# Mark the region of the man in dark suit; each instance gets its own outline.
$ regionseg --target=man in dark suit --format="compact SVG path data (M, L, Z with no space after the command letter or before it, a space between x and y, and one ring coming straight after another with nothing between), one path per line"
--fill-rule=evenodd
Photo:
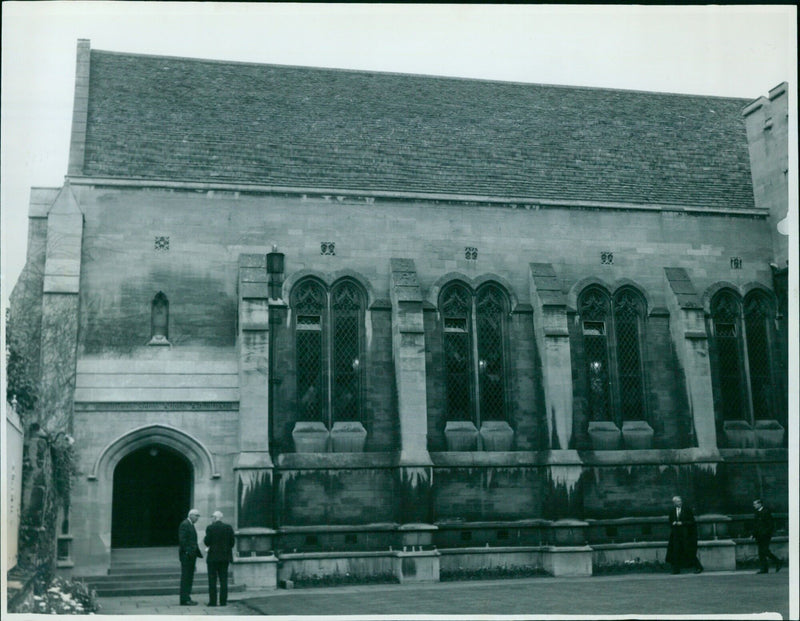
M761 574L768 573L770 558L775 564L775 572L777 573L783 567L783 561L770 551L769 546L774 530L774 521L771 512L765 507L760 499L753 500L754 513L753 530L753 537L756 541L758 548L759 560L761 569L756 573Z
M669 520L671 528L666 557L666 562L672 566L672 573L679 574L682 567L693 567L696 574L702 572L703 568L697 556L697 530L695 518L692 511L689 507L683 507L681 497L676 495L673 499L673 506L669 512Z
M223 513L218 510L213 513L213 522L207 527L204 542L207 547L207 560L209 591L209 606L217 606L217 577L219 581L219 602L221 606L226 606L227 602L228 580L228 565L233 560L232 552L235 542L234 531L230 525L222 521Z
M181 522L179 526L179 557L181 565L180 596L180 605L185 606L197 605L197 602L191 599L192 584L195 571L196 559L203 557L198 545L197 533L194 525L200 516L199 511L191 508L186 519Z

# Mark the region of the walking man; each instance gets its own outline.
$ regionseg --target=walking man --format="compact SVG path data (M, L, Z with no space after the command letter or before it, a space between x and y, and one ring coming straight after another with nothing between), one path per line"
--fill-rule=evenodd
M753 502L754 513L753 530L753 537L757 542L760 566L760 570L755 573L764 574L768 573L770 559L774 562L776 574L783 567L783 561L770 551L769 546L774 530L774 521L771 512L765 507L760 499L755 499Z
M198 603L191 599L192 584L195 571L196 559L203 557L198 545L197 533L194 525L198 519L200 514L198 510L191 508L186 519L181 522L179 528L179 557L181 565L180 596L180 606L194 606Z
M697 530L695 518L691 508L682 506L682 500L680 496L673 496L673 505L669 513L669 520L671 529L666 556L666 562L672 566L672 573L679 574L682 567L693 567L696 574L702 572L703 568L697 556Z
M207 546L207 561L209 592L209 599L208 606L217 606L217 577L219 580L219 604L225 607L227 603L228 581L228 565L233 560L232 552L235 542L234 531L230 525L222 521L223 513L218 510L213 513L213 522L207 527L203 543Z

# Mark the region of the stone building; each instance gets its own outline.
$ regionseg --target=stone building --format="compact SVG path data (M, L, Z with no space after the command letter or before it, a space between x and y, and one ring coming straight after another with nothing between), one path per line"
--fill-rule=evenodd
M671 495L680 494L700 513L703 555L730 564L754 496L762 496L779 516L788 511L786 327L772 281L774 211L759 203L745 122L746 100L97 52L83 39L79 42L70 156L64 186L31 190L28 262L14 296L18 314L22 289L39 297L24 314L41 344L39 419L45 428L67 430L77 439L79 474L60 537L62 564L81 576L106 573L118 549L175 546L177 524L192 505L201 511L200 531L214 509L222 509L237 530L236 582L265 585L323 567L425 580L464 567L536 565L554 574L588 573L627 541L661 551Z

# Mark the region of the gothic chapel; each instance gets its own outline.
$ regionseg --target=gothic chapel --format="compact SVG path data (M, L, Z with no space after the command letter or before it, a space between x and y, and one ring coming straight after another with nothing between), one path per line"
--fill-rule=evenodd
M41 346L37 418L44 429L69 431L77 441L78 473L59 536L59 566L79 577L106 574L124 550L165 549L176 564L177 526L191 506L200 509L199 533L219 508L236 530L235 583L264 588L317 571L386 574L402 581L435 580L464 568L535 566L552 575L588 575L635 543L637 556L663 560L672 495L680 494L699 517L700 553L707 567L730 567L742 553L752 498L762 496L784 530L788 510L786 244L774 225L786 215L786 84L754 100L138 55L94 50L79 40L69 164L63 187L31 189L28 258L11 304L18 314L23 290L37 302L24 316Z

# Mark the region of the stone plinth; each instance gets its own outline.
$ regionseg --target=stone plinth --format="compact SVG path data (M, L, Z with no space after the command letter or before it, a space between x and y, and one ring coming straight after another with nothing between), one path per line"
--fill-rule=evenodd
M434 531L438 530L437 526L430 524L414 523L416 524L404 524L398 527L399 539L399 543L402 548L410 547L408 548L428 546L432 545Z
M367 432L361 423L356 421L335 422L330 434L332 450L336 453L347 452L363 452L367 435Z
M702 541L698 542L698 557L704 568L709 571L734 571L736 568L736 545L733 540L729 540Z
M783 446L785 430L776 420L756 420L754 428L758 448L779 448Z
M238 529L235 534L237 553L240 558L265 558L273 556L273 542L276 531L270 528L251 527Z
M301 453L325 453L328 449L328 441L330 434L325 426L322 422L306 422L300 421L295 424L292 434L296 452Z
M641 450L642 449L651 449L652 447L654 432L650 425L644 421L623 421L622 434L624 446L627 449Z
M619 428L611 421L593 421L588 423L588 434L590 438L593 450L619 450L622 438L622 434Z
M570 519L563 519L553 522L551 527L553 542L559 546L571 546L582 545L586 543L586 531L589 524L585 521Z
M430 551L402 552L396 552L394 563L394 572L400 583L427 582L438 582L440 578L440 553L434 549Z
M478 431L474 424L470 421L447 421L445 428L445 435L448 451L476 451L478 443Z
M483 450L488 451L511 451L514 437L514 431L506 421L486 421L482 423L480 430L480 435L482 442Z
M592 548L588 546L575 546L567 547L547 546L542 553L542 562L544 570L554 577L563 576L592 576Z
M236 585L243 585L248 589L277 589L277 573L278 559L273 555L263 557L235 558L232 564L233 575Z
M737 420L735 421L725 421L723 424L723 430L728 446L732 448L751 448L755 447L755 434L749 423L743 420Z

